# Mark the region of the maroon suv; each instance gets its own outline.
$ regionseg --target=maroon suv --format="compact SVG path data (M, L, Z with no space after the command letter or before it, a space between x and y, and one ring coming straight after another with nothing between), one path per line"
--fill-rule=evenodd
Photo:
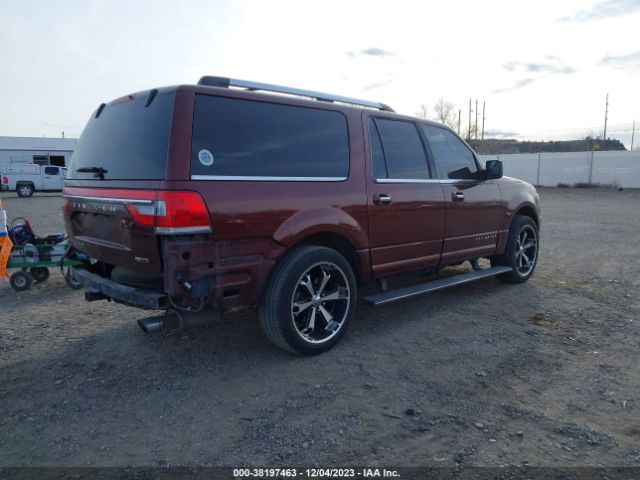
M430 121L400 115L384 104L270 85L205 76L198 84L156 89L129 95L99 106L90 119L78 143L65 184L64 220L74 248L94 259L83 267L74 269L74 277L85 286L87 300L111 300L141 308L168 311L166 315L139 321L146 332L189 323L189 318L213 318L213 313L244 306L257 307L262 329L274 344L300 354L317 354L334 346L345 332L357 306L357 284L378 278L382 291L363 299L374 305L494 275L507 282L525 282L533 273L538 255L540 218L537 193L530 184L503 176L500 161L481 162L469 146L450 129ZM386 289L387 276L411 270L438 269L469 260L472 271L396 290ZM478 258L489 257L491 268L479 268Z

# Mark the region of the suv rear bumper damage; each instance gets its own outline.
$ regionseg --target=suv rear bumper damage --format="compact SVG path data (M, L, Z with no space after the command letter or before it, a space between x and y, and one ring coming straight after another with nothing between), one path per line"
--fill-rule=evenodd
M85 286L85 298L89 301L104 299L111 300L131 306L144 309L157 310L166 310L169 306L169 300L167 295L163 293L140 289L122 284L106 278L82 268L73 268L73 277Z
M94 265L74 269L73 275L86 289L85 297L87 301L110 300L143 309L166 310L173 306L192 309L207 305L219 310L257 304L278 256L284 251L283 247L270 240L256 239L228 242L212 242L209 238L196 236L163 238L161 245L164 268L164 288L153 287L143 288L129 285L108 277L105 273L111 271L112 266L98 262Z
M162 254L164 269L165 292L173 298L185 295L185 282L192 286L192 290L206 293L190 296L203 298L208 295L208 301L214 308L222 310L242 306L248 306L257 304L278 257L284 253L284 247L271 240L258 238L233 241L212 241L207 238L194 237L165 237L162 243Z

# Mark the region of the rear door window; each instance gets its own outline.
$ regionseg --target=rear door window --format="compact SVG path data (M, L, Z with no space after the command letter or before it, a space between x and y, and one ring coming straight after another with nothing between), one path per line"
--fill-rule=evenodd
M349 171L348 133L346 119L343 114L334 111L196 94L193 127L191 161L191 178L248 179L320 180L337 181L346 179Z
M96 179L95 172L78 172L78 169L101 168L105 170L104 180L141 179L164 179L166 174L169 132L175 93L158 94L149 105L145 106L149 95L144 93L128 97L105 106L97 117L94 113L82 133L72 157L68 179Z
M425 152L417 130L415 124L411 122L378 118L369 120L369 129L372 154L373 172L376 179L384 178L397 179L418 179L423 180L429 178L429 174Z
M458 137L448 130L443 128L425 124L421 124L422 128L435 159L436 167L438 171L439 178L444 179L475 179L478 168L473 153Z

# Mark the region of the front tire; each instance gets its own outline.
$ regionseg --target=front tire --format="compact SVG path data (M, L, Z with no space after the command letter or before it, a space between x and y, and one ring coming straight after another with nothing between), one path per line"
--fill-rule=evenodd
M315 355L329 350L342 338L355 312L357 296L355 275L350 264L341 254L329 248L309 245L295 248L277 266L258 311L260 324L267 337L278 347L302 355Z
M506 248L504 253L491 259L492 265L504 265L512 267L512 271L504 274L498 275L497 278L506 283L525 283L532 275L538 262L539 240L539 231L536 222L530 217L522 215L517 215L513 221L510 229Z

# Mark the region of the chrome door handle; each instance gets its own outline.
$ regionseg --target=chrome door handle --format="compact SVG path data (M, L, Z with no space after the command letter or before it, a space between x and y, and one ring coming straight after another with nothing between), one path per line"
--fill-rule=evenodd
M379 205L388 205L392 203L392 199L390 195L386 194L376 194L374 197L374 204Z
M452 200L455 201L464 201L465 195L464 197L464 193L460 192L453 192L452 195Z

